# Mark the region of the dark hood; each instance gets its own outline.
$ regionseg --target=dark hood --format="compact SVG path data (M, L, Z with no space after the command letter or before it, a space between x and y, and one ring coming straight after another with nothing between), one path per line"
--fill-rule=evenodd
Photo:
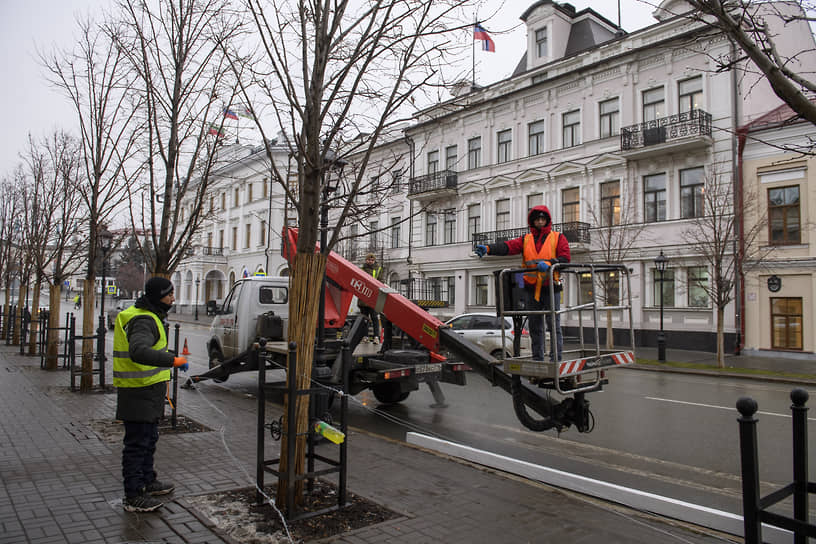
M552 223L550 211L546 205L539 205L532 207L528 213L528 225L532 234L533 234L537 241L551 232L552 228ZM538 229L534 227L532 218L535 212L540 212L545 214L547 218L547 225L542 229Z

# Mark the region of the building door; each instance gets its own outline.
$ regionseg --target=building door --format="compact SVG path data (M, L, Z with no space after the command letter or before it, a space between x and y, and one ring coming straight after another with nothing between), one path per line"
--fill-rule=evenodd
M772 297L771 300L772 349L803 350L802 335L802 325L803 321L802 310L802 297Z

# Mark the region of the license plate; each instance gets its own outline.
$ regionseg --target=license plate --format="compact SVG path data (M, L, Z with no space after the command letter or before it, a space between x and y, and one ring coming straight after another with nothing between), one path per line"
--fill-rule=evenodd
M415 373L419 374L437 372L441 372L442 367L442 363L436 363L432 364L427 364L417 365L414 367Z

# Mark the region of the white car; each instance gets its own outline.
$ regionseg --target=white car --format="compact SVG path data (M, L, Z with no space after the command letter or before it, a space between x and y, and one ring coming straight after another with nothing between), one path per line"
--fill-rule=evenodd
M121 299L115 301L114 306L106 311L107 317L107 325L109 329L113 330L115 327L115 322L116 318L121 311L135 304L136 300L134 299Z
M486 313L470 313L457 316L445 322L454 330L498 359L513 357L513 343L514 335L512 319L508 317L504 318L505 339L504 350L504 356L502 356L502 336L501 319L494 314ZM527 357L531 356L531 341L528 331L523 329L521 339L521 356Z

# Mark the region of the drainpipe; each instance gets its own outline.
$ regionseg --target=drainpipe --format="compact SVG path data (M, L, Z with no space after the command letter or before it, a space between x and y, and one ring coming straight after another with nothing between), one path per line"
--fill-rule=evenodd
M412 274L411 270L412 260L413 208L413 200L409 198L409 215L407 219L408 232L408 255L407 259L408 275L408 284L409 294L412 289ZM414 178L415 161L414 163L415 143L414 139L406 134L404 138L409 146L409 170L408 179L410 185L410 180Z
M743 152L745 144L747 129L738 129L739 102L738 83L736 66L731 67L732 107L732 179L735 202L736 214L735 229L738 231L734 241L734 250L736 280L735 285L736 292L734 297L735 303L736 338L734 354L739 355L743 347L745 329L743 311L744 313L744 277L743 273L744 239L743 179ZM737 51L734 41L730 39L731 59L736 58Z

